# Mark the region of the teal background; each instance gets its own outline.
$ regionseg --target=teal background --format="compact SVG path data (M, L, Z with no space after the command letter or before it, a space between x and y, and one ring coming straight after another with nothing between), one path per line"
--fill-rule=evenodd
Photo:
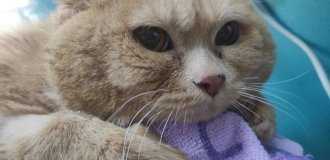
M294 95L289 95L278 91L273 93L289 102L299 110L301 114L292 109L290 110L275 104L278 108L285 109L288 114L293 115L294 119L281 111L277 110L278 132L282 135L298 142L303 145L306 153L314 154L316 160L330 160L330 102L329 98L324 91L318 78L308 58L304 53L285 37L270 27L277 46L277 50L278 60L273 74L269 82L275 82L285 80L301 75L307 72L307 74L299 78L289 82L276 85L267 85L267 87L271 87L292 93ZM330 16L329 12L330 6L330 0L266 0L269 8L274 17L278 19L282 24L305 41L316 53L326 70L329 78L330 66ZM291 108L294 108L286 103L268 95L269 100L274 100Z
M298 142L303 145L305 152L314 155L317 160L330 160L330 100L323 90L315 71L306 55L285 37L270 27L274 39L277 45L277 63L274 71L268 83L283 81L300 76L300 77L288 82L276 84L267 84L265 90L265 95L270 101L274 101L273 103L277 110L278 132L282 135ZM317 54L329 76L330 70L330 0L265 0L268 8L276 19L278 19L281 23L308 43ZM32 2L36 2L31 12L43 17L56 7L51 0L32 0Z

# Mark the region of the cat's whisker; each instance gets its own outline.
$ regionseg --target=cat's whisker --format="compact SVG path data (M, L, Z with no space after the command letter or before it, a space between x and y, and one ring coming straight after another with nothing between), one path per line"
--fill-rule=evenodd
M246 80L253 80L261 78L259 77L247 77L242 79Z
M242 92L237 92L241 95L240 96L255 100L259 102L263 103L277 109L281 109L278 107L276 107L267 101L270 101L266 99L265 98L253 95L248 93ZM287 108L289 107L285 106L286 109L289 109Z
M177 122L178 117L177 119L177 117L179 109L179 107L176 107L176 110L173 124L172 124L171 128L173 128Z
M159 90L144 92L130 98L124 103L119 107L118 108L107 120L109 122L111 122L120 111L130 102L136 99L136 98L140 98L139 97L151 94L153 94L161 92L167 92L170 90L161 89L157 89ZM117 108L116 106L115 108Z
M183 122L183 130L185 131L186 122L187 114L187 109L185 109L185 112Z
M204 112L208 112L209 111L209 107L203 107L205 108Z
M270 85L281 84L289 82L300 78L308 74L310 72L308 71L307 71L302 74L298 76L291 78L290 79L276 82L272 82L262 83L245 83L248 84L252 85L250 84L255 85Z
M161 128L166 121L167 117L166 117L161 121L162 122L158 124L158 130L161 129Z
M242 115L243 116L250 118L250 115L245 112L247 111L242 110L240 106L239 106L234 102L232 105L233 107L239 111Z
M164 133L170 118L173 113L173 111L174 107L168 116L163 129L161 133L160 139L159 142L159 149L162 141L163 135Z
M139 147L138 156L138 160L140 159L140 155L144 140L147 133L152 124L154 123L157 118L161 113L161 111L159 112L150 118L146 124L147 126L146 131L145 131Z
M270 100L267 99L262 97L253 95L245 92L240 92L240 94L244 94L255 98L260 100L264 102L270 102L275 104L279 104L278 105L287 109L291 109L289 107L281 103ZM267 104L270 105L270 103ZM257 90L252 90L255 91ZM261 91L256 91L259 92Z
M260 99L253 97L255 96L250 96L244 93L240 92L239 92L242 97L244 97L252 99L265 104L270 106L274 108L283 113L293 120L298 123L300 127L302 127L305 132L307 133L307 130L301 122L292 115L284 110L269 103Z
M130 122L128 126L127 130L125 134L124 140L124 144L125 146L127 142L127 138L129 130L135 119L140 113L141 111L142 113L142 109L143 110L153 102L150 102L148 103L139 110L134 116ZM126 152L124 151L125 147L123 147L123 152Z
M193 119L194 114L194 110L191 110L190 121Z
M292 107L293 111L294 111L298 113L300 117L301 116L305 121L306 119L306 117L300 112L298 108L291 103L290 103L284 99L278 96L267 91L255 88L245 88L245 90L256 91L263 94L270 96L279 100L283 102L288 105L290 106L288 107L280 103L275 101L269 100L268 101L272 103L277 104L286 108L291 109Z
M127 155L126 153L126 159L128 158L129 150L133 140L134 140L134 137L137 130L139 126L147 116L151 113L152 113L152 111L156 108L158 107L156 106L155 106L151 108L141 119L137 124L135 127L133 134L132 133L131 137L129 141L129 144L127 148L127 153L126 151ZM130 131L129 127L126 132L126 133ZM151 101L149 105L152 103ZM124 142L125 144L125 139Z
M300 117L303 118L304 121L308 121L307 120L304 114L302 114L302 112L295 106L291 103L290 103L284 99L268 91L263 90L259 89L253 89L255 88L251 89L252 88L246 90L252 90L257 91L266 95L268 95L281 101L289 105L291 107L286 107L288 106L281 104L283 103L276 102L278 101L268 100L268 101L274 104L276 104L286 108L291 109L292 107L293 111L297 112Z
M271 87L267 86L250 85L249 85L247 85L241 89L248 88L253 88L266 90L276 92L282 93L296 98L300 100L302 100L300 97L290 92L276 88Z
M245 99L247 98L241 98L243 99L239 99L239 100L247 103L252 105L261 109L263 109L263 107L261 107L258 105L249 100ZM270 106L274 108L276 107L272 106ZM250 99L249 97L248 99Z
M287 91L275 88L273 88L268 86L264 86L261 88L260 86L259 89L263 89L267 91L270 91L282 93L293 97L301 101L304 101L301 97L297 96L297 95ZM257 88L259 87L254 87ZM251 87L253 87L252 85Z
M246 90L256 91L260 93L262 93L270 96L284 102L285 103L293 107L296 107L294 106L290 103L282 98L268 91L256 88L242 88Z
M240 106L244 108L242 109L245 109L252 113L260 119L264 121L265 120L261 117L255 112L241 103L236 100L235 101L234 103L238 104Z
M251 90L259 92L270 96L280 100L292 107L294 111L298 113L301 118L303 118L304 121L308 121L307 120L305 116L297 107L292 104L288 102L282 98L276 95L274 95L276 94L271 92L278 92L283 93L287 95L289 95L298 99L302 101L304 101L299 97L289 92L284 91L279 89L271 88L273 87L263 86L264 87L255 86L251 85L253 86L248 86L244 88L241 89L246 90ZM283 107L288 108L287 106L283 104L276 101L270 100L266 100L274 104L276 104ZM290 107L289 109L291 109Z
M154 102L150 102L148 103L139 110L134 116L130 122L128 126L128 129L130 128L133 123L135 119L141 111L152 103ZM129 130L127 130L125 134L124 143L125 146L127 142L127 135L128 137L127 132ZM124 149L126 149L126 147L123 147L123 156L125 152ZM149 115L149 112L153 110L153 109L157 107L153 107L148 113ZM143 117L142 121L144 119Z
M158 112L149 118L149 120L144 124L147 126L151 125L152 119L154 119L154 118L159 116L163 111L162 110Z

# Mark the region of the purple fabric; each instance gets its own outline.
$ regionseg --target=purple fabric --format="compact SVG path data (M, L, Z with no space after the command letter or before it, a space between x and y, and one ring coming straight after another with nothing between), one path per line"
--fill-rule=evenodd
M250 127L241 117L234 113L228 112L208 122L204 122L196 124L188 124L182 125L178 124L174 125L168 125L164 131L164 125L157 126L156 124L153 128L162 138L162 140L177 148L191 160L242 160L246 159L251 160L305 160L310 159L301 155L295 155L287 151L283 151L277 148L279 146L284 142L291 143L291 141L278 137L275 138L271 146L267 148L263 147ZM300 145L294 146L295 147L299 146L299 150ZM276 139L281 139L277 141Z

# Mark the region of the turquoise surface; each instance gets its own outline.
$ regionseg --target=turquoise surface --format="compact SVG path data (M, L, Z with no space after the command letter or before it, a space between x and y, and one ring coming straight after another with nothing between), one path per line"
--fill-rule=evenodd
M274 105L277 109L278 129L279 133L284 136L294 140L302 144L306 152L314 155L317 160L330 160L330 100L326 95L309 60L302 51L275 30L271 29L272 33L277 45L278 60L273 74L265 90L265 95ZM314 49L327 71L329 76L330 68L330 13L329 15L330 4L330 0L320 0L316 1L310 0L266 0L275 17L288 28L307 42ZM33 11L39 15L43 16L56 7L50 0L31 0L34 2L38 2ZM294 78L294 80L276 84L271 83L278 82L288 80ZM298 109L293 109L295 107Z
M277 113L278 129L279 133L302 144L306 152L314 155L317 160L330 160L330 102L329 98L325 93L309 60L301 50L272 28L272 33L277 45L277 49L278 61L274 73L269 81L274 82L281 81L296 77L306 73L301 77L291 81L274 85L268 85L266 86L289 92L294 95L292 95L272 90L273 93L290 103L290 104L271 96L266 96L271 100L278 102L273 104L278 108ZM266 0L274 16L289 29L308 43L317 54L327 72L329 78L330 72L330 13L329 15L330 4L330 0L321 0L315 1L309 0ZM289 110L276 103L280 103L290 108ZM294 105L301 113L300 115L297 110L293 110ZM279 110L284 110L286 113Z

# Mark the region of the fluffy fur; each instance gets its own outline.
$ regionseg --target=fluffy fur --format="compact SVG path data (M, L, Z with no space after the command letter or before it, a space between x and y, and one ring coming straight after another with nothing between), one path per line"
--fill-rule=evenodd
M259 97L258 93L241 90L249 84L260 84L266 81L272 69L275 57L273 43L260 17L253 10L248 0L133 0L59 0L59 8L48 20L35 24L27 24L13 31L0 33L0 108L1 118L5 120L0 126L1 136L5 135L11 137L11 142L0 141L0 159L118 159L122 158L135 159L185 159L180 153L166 144L159 144L159 139L150 133L146 133L146 128L137 123L135 135L126 158L122 154L126 145L125 137L126 133L131 133L127 127L134 122L146 122L151 119L160 122L169 121L194 122L207 120L219 114L233 104L238 104L248 107L238 109L251 125L261 140L266 141L271 137L275 129L273 110L267 104L258 102L258 98L252 99L245 98L244 94ZM134 40L131 32L136 28L144 25L161 27L169 34L174 45L174 50L163 53L154 52L146 49ZM233 46L216 47L213 43L216 34L223 24L233 20L240 23L241 32L239 41ZM212 99L191 82L208 74L219 74L226 74L227 81L217 96ZM31 131L13 133L16 127L42 123L41 127ZM40 114L47 118L39 118ZM139 147L143 140L143 148ZM12 124L11 129L5 128Z

